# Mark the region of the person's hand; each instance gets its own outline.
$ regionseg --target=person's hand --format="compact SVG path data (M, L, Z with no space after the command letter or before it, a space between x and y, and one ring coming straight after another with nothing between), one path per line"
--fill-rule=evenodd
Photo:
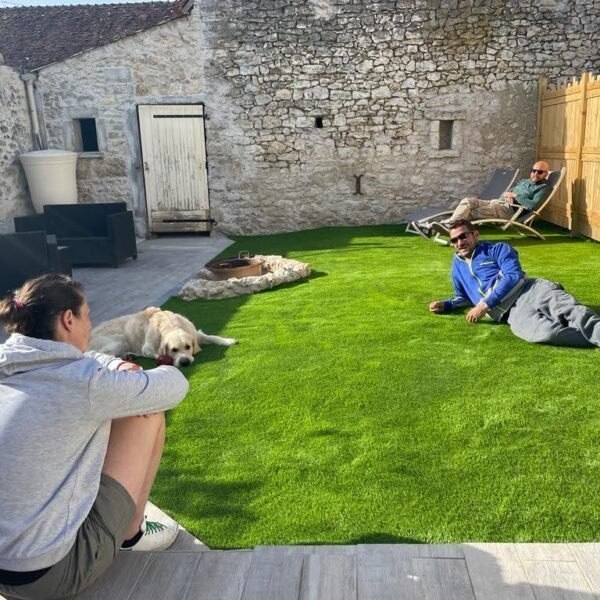
M443 301L435 301L430 303L429 307L429 311L433 313L440 313L444 312L444 309L445 305Z
M130 361L123 361L118 365L117 370L122 371L139 371L143 368L139 365Z
M505 202L509 205L515 204L514 203L516 196L517 195L511 192L505 192L503 197L504 197Z
M469 311L466 316L467 321L472 322L470 323L475 323L481 320L487 313L489 309L488 305L485 302L481 301Z

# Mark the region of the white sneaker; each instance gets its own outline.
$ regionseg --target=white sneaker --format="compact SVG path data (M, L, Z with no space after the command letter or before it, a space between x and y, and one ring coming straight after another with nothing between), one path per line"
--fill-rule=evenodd
M178 534L178 527L177 523L167 525L156 521L148 521L145 517L140 528L143 534L140 539L132 547L126 548L121 548L122 551L159 551L164 550L173 544Z

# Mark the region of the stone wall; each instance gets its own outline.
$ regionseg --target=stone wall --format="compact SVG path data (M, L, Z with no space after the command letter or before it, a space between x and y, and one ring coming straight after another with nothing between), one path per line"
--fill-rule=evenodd
M200 70L196 57L200 55L200 42L197 16L188 16L41 69L37 85L41 102L47 147L77 150L74 119L94 117L96 121L99 147L99 153L80 154L77 169L79 202L125 201L134 212L137 232L141 235L146 234L146 210L136 106L147 103L193 103L201 100Z
M494 0L404 0L375 2L365 0L202 0L195 3L205 44L200 58L208 108L207 140L212 210L224 231L251 233L311 228L324 225L396 222L417 207L447 201L447 193L464 194L478 190L496 166L515 166L527 171L534 157L538 77L543 74L553 78L577 76L584 70L599 69L600 4L593 0L578 3L556 0L509 2ZM451 149L439 150L439 121L453 121L453 143ZM356 177L360 174L362 195L356 194Z
M337 225L399 222L408 213L423 206L446 203L449 194L461 195L478 191L496 166L519 167L526 172L534 159L538 77L543 74L555 79L599 69L600 6L596 0L531 0L505 2L497 0L196 0L193 15L41 69L38 88L49 147L74 148L73 118L96 117L101 154L79 159L78 171L80 202L124 200L134 209L139 233L144 233L146 217L136 104L158 102L205 102L207 115L206 130L211 211L223 231L230 233L264 233Z
M29 214L34 212L29 196L23 171L17 157L22 153L32 150L31 130L24 85L16 71L0 64L0 233L4 233L14 231L13 217Z

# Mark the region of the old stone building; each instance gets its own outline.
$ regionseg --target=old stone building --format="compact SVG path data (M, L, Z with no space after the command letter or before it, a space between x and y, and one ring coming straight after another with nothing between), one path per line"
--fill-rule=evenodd
M531 0L517 1L481 0L198 0L185 2L59 8L62 34L58 34L46 8L0 9L0 22L18 31L24 14L39 20L39 37L47 44L70 31L78 42L51 59L31 64L10 54L5 36L0 36L0 48L7 66L0 74L0 114L10 116L7 128L0 128L0 170L14 191L1 194L0 218L7 220L16 203L30 212L14 160L23 145L24 92L18 89L15 71L33 71L42 139L44 145L81 151L81 127L93 122L98 149L80 153L78 180L80 202L126 200L133 209L140 234L147 233L151 193L163 199L175 194L187 153L199 152L209 168L197 161L185 168L203 170L207 179L197 178L194 185L207 186L210 215L224 231L234 233L276 232L335 225L399 222L410 210L478 189L496 165L527 168L535 157L537 79L544 74L554 81L600 69L600 6L597 1ZM158 138L140 136L141 106L158 104L200 107L170 120L179 133L162 140L161 152L168 153L158 179L147 159ZM204 138L199 147L186 146L186 133ZM148 124L167 116L148 112ZM202 118L203 128L192 128L192 119ZM91 23L98 24L99 35L90 35Z
M0 9L0 22L6 35L0 37L0 49L6 63L22 73L32 73L39 128L39 140L42 147L72 150L79 153L77 173L79 202L126 201L134 211L138 233L147 234L147 218L139 132L136 109L139 104L174 103L195 103L201 100L199 68L190 57L199 52L198 27L191 13L192 2L179 0L173 3L151 2L142 4L35 7ZM21 202L21 214L34 211L29 202ZM13 175L6 183L17 189L21 183ZM11 153L13 165L17 162L17 152Z
M31 149L31 136L25 89L21 80L14 70L4 66L0 63L0 217L0 233L12 231L12 218L21 214L25 214L25 210L31 210L26 187L24 175L17 161L17 156L21 153Z

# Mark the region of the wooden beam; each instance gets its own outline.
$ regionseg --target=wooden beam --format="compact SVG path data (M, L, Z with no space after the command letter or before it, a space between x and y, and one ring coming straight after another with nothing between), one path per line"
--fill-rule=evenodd
M579 127L577 148L576 165L576 172L572 179L572 185L567 185L567 190L569 195L568 202L570 213L570 232L572 237L579 233L579 215L578 206L582 200L582 196L584 192L584 187L581 179L582 175L582 154L586 128L587 98L587 87L589 74L585 71L581 77L580 96Z
M536 159L540 159L542 132L543 103L547 87L547 78L544 76L540 76L538 83L538 106L537 117L536 140Z

